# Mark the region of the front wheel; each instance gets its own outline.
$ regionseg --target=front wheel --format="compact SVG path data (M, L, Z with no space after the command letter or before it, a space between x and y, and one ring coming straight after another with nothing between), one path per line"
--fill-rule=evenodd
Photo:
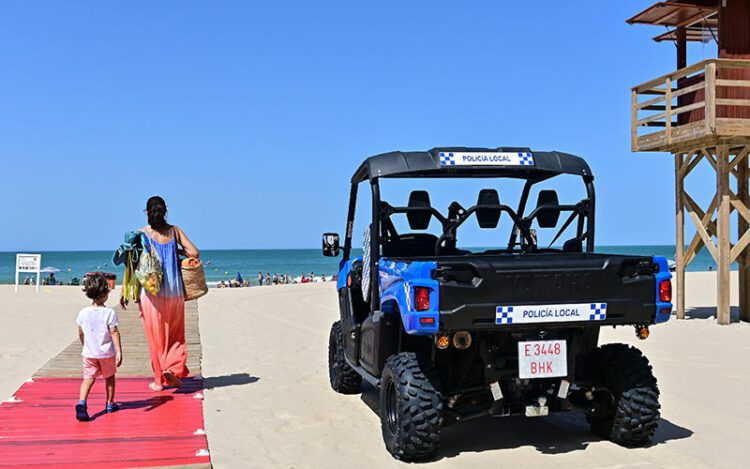
M622 344L606 344L593 351L588 362L598 381L612 394L611 404L601 416L589 414L587 418L593 432L618 444L625 446L635 446L647 444L655 433L660 417L659 390L649 362L638 349Z
M346 361L344 354L343 336L340 321L336 321L332 325L329 338L329 348L328 355L330 384L334 391L343 394L356 394L361 392L361 384L362 378Z
M380 393L380 408L382 433L387 450L397 459L405 461L418 461L430 458L438 450L442 420L442 396L438 390L435 376L430 365L420 361L413 352L403 352L392 356L387 360L382 374Z

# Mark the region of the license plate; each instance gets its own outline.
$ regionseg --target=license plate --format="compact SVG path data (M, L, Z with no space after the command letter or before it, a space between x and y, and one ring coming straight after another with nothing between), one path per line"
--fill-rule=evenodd
M518 343L519 377L523 379L558 377L562 377L567 376L567 348L565 340L549 340L545 341L524 341Z

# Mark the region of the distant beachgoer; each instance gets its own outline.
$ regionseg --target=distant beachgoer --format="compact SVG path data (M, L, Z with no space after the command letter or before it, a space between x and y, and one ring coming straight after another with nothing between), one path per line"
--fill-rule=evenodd
M48 284L51 285L57 285L57 281L54 275L54 273L50 273L49 277L48 278Z
M263 286L263 280L264 278L262 272L259 272L258 275L258 282L259 286Z
M143 241L145 248L153 247L160 257L162 262L163 278L160 290L155 296L142 289L139 305L142 323L147 337L154 380L148 387L155 392L162 391L166 383L176 388L182 385L181 379L188 376L187 359L187 350L185 340L185 323L184 290L181 276L179 255L198 259L199 250L179 227L170 224L166 222L167 208L165 201L160 196L154 196L148 200L146 208L148 223L142 230L147 239ZM121 302L124 307L124 298Z
M217 286L217 288L225 288L226 286L225 282L223 281L225 280L221 280Z
M267 272L266 275L266 285L271 285L271 277L270 272Z
M95 273L85 277L83 290L88 298L92 299L92 304L79 312L77 319L80 340L82 347L83 380L80 388L79 401L76 407L76 418L80 421L89 421L87 398L97 377L105 378L106 388L106 397L105 412L109 413L117 411L119 407L114 401L115 389L115 376L117 369L122 364L122 351L117 316L114 310L105 306L110 291L108 282L102 273Z
M708 270L711 271L713 270L712 266L709 266Z
M30 282L31 280L29 276L26 276L23 284L26 285L30 285Z

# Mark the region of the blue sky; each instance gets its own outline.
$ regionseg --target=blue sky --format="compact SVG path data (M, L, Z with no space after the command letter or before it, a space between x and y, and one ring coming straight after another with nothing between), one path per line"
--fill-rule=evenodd
M624 20L652 3L648 1L616 2L531 2L373 2L363 7L359 2L101 2L5 1L0 19L0 210L4 228L0 233L0 251L113 249L125 230L144 224L142 210L149 195L160 194L168 201L171 221L182 226L201 248L317 247L322 231L343 231L349 177L365 156L395 149L413 150L444 146L519 146L576 153L586 157L598 178L598 244L673 244L673 159L664 153L631 154L629 148L629 87L675 69L675 46L650 41L661 29L627 25ZM714 54L715 44L699 45L690 50L689 63ZM695 186L696 199L705 201L710 189ZM479 187L458 194L474 198Z

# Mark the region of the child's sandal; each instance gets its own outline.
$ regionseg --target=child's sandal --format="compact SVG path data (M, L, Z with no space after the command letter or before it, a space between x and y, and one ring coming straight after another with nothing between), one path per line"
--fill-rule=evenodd
M85 422L89 421L90 419L89 415L87 411L87 405L85 404L77 404L75 408L76 410L76 418L78 421Z

